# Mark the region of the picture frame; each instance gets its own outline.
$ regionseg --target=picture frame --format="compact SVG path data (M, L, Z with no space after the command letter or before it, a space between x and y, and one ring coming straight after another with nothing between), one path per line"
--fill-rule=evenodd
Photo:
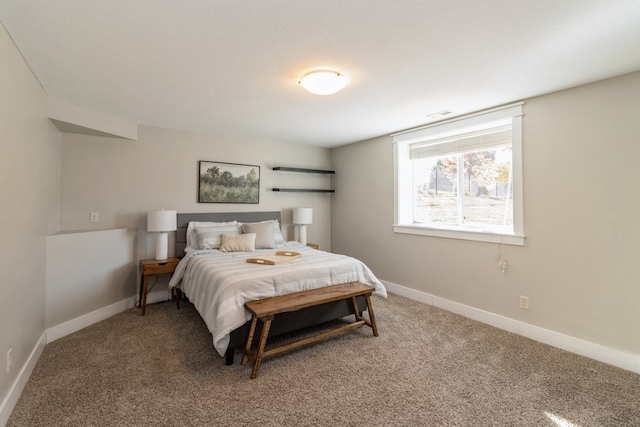
M260 166L254 165L207 161L200 160L198 166L199 179L198 190L198 203L217 203L258 204L260 192Z

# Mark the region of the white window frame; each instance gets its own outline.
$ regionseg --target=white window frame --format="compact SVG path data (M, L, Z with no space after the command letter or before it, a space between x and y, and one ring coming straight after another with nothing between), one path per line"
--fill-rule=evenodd
M398 133L393 134L394 158L394 200L394 219L393 232L400 233L478 241L524 246L523 195L522 144L522 129L523 103L518 103L481 112ZM512 118L512 177L513 199L513 233L501 233L463 226L431 225L417 224L413 223L413 197L411 161L409 157L409 145L426 140L445 133L453 133L460 130L485 123L508 118Z

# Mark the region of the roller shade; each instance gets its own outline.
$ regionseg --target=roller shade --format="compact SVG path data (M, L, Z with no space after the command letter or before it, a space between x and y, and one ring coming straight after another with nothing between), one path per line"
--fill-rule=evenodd
M510 146L512 142L512 128L511 123L469 132L414 143L409 146L409 154L411 159L415 159L444 156L454 154L474 151L487 150Z

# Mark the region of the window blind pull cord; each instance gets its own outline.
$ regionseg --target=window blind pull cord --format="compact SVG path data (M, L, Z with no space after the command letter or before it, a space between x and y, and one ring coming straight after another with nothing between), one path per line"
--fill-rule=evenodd
M507 261L504 255L504 245L503 238L501 235L500 252L500 258L499 263L500 269L502 273L505 273L507 269Z

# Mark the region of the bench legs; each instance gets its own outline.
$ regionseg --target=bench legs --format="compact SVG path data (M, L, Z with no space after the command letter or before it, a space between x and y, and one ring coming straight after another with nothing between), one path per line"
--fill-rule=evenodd
M241 366L246 366L250 358L252 358L251 349L258 320L264 322L252 371L250 378L254 380L257 376L261 361L265 357L285 351L345 332L354 329L358 328L365 324L371 327L375 337L379 336L372 305L370 294L364 296L366 300L368 315L368 319L364 318L359 311L356 297L351 297L352 302L356 319L356 322L345 325L310 337L304 338L296 342L279 346L265 351L268 334L275 315L271 315L259 318L253 314L245 345Z
M354 306L356 319L359 321L363 321L372 328L374 336L379 337L378 332L374 314L370 295L365 295L369 320L362 317L362 313L359 313L358 308L357 301L355 297L352 298L353 304Z
M256 378L262 358L265 356L264 351L271 324L275 316L271 315L260 319L263 323L262 333L261 334L257 353L255 357L255 360L251 375L251 379ZM257 323L257 317L253 316L246 343L243 358L241 363L244 367L248 362L252 343Z

